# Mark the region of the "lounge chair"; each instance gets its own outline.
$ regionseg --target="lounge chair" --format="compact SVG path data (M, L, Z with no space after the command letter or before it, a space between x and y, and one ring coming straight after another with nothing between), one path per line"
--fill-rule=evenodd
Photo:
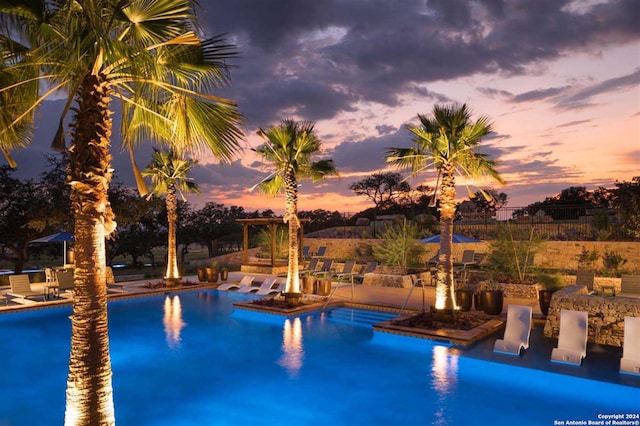
M361 282L363 281L365 274L374 272L378 265L377 261L371 261L366 264L358 273L354 275L354 278L356 278Z
M217 290L227 291L232 290L236 290L243 286L250 287L251 287L251 284L255 278L254 276L246 275L239 281L241 282L235 282L223 284L217 287Z
M262 289L270 289L271 287L275 282L277 278L275 277L266 277L260 286L251 286L253 285L242 286L237 289L237 292L242 293L251 293L256 292Z
M624 331L623 354L620 364L620 373L638 375L640 375L640 317L624 317Z
M576 273L576 285L582 285L586 286L589 293L593 293L594 289L595 272L586 270L578 270Z
M305 260L310 258L310 246L303 246L302 249L301 255L302 259L306 259Z
M357 262L353 261L346 261L343 266L342 271L333 274L331 278L335 278L337 281L341 281L344 277L350 278L352 284L354 280L354 276L358 273L354 270Z
M322 264L319 270L313 272L311 273L315 276L324 276L329 275L332 271L334 260L332 259L325 259Z
M107 266L105 271L106 277L107 290L108 289L117 290L120 292L124 292L124 287L122 284L116 283L112 267L108 266Z
M463 253L462 258L460 262L455 262L455 265L464 267L465 268L468 266L476 265L477 263L475 259L475 251L473 250L464 250Z
M621 290L618 296L629 297L640 297L640 275L622 275L621 280ZM615 289L614 294L615 296Z
M306 268L299 270L299 274L311 273L316 271L319 262L319 258L312 258Z
M58 293L63 292L73 292L74 288L74 274L73 270L66 270L57 274L58 287L57 289Z
M285 291L286 285L286 278L280 278L279 281L277 280L272 284L270 288L258 290L255 294L260 295L262 295L277 294L282 292Z
M496 340L493 351L505 354L519 356L521 350L529 348L529 342L531 329L532 311L532 306L510 304L507 309L507 321L503 339Z
M36 292L31 289L31 287L28 274L18 274L16 275L9 275L10 287L10 291L5 294L9 295L9 296L22 298L23 305L27 298L28 299L40 297L44 300L47 298L44 292Z
M322 246L320 247L319 247L317 252L311 255L311 258L322 258L326 256L327 248L326 246Z
M552 350L551 361L573 365L580 365L584 357L586 357L586 352L588 332L588 313L584 311L575 311L562 309L560 315L560 326L558 343L558 347Z

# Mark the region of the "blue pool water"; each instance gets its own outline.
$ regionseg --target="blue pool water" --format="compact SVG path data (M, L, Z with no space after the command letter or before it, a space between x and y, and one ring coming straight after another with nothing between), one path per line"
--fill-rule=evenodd
M458 425L553 425L555 421L597 421L599 415L640 413L640 389L450 355L445 346L417 339L374 333L369 324L385 318L376 313L344 309L327 313L314 313L291 319L233 309L232 303L252 298L237 294L207 290L110 302L109 315L116 420L119 425L399 425L407 424ZM58 425L63 423L70 334L69 307L0 315L0 425Z

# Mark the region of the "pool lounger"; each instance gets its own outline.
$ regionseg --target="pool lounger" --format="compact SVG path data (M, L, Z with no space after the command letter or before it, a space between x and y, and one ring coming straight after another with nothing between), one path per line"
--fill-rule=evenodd
M529 348L529 342L531 329L532 311L532 306L517 305L509 304L507 312L507 320L504 338L496 340L494 347L494 352L518 356L521 350Z
M558 347L552 350L551 361L561 363L578 366L581 365L582 358L586 357L587 336L588 313L583 311L575 311L562 309L560 317L560 327L558 343Z
M245 275L241 280L242 281L238 282L223 284L217 287L217 290L229 291L230 290L236 290L243 286L247 287L251 287L251 284L255 278L255 277L249 275Z
M249 293L258 292L259 290L263 290L271 288L271 286L275 283L276 279L275 277L266 277L260 286L254 286L248 285L239 287L236 292L243 293Z
M623 353L620 363L620 373L638 375L640 375L640 339L637 337L640 336L640 317L624 317L624 330Z

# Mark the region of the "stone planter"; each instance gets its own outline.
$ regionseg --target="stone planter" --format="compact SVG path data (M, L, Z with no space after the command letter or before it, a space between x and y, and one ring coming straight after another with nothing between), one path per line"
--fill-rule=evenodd
M284 298L286 303L293 306L298 305L300 304L302 296L302 293L283 293Z

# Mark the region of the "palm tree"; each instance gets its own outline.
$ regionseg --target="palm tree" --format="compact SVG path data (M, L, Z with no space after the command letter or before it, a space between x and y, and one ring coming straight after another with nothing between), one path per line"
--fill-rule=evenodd
M448 312L454 310L455 302L453 295L454 287L452 249L453 222L455 217L456 175L474 178L487 175L499 182L504 183L495 168L495 162L488 159L485 155L476 152L482 138L492 133L492 125L486 116L479 117L475 122L471 120L471 112L465 104L464 105L435 105L431 117L418 114L420 126L408 125L408 130L414 134L412 140L416 146L411 148L387 148L387 162L392 163L402 168L410 168L413 176L433 165L441 179L439 208L440 212L440 226L441 232L439 256L437 270L436 309Z
M168 222L167 267L165 279L170 286L178 283L181 277L178 268L176 244L176 224L178 217L178 204L177 193L185 200L184 193L200 193L198 185L186 176L196 161L181 158L172 150L164 152L155 149L151 162L142 173L143 176L151 177L153 185L151 193L148 198L153 194L158 195L165 195Z
M0 70L0 95L7 96L22 90L26 96L0 119L0 144L20 129L33 127L33 113L47 98L61 93L67 97L52 146L59 150L66 150L63 124L67 118L71 126L70 168L71 202L75 217L75 288L71 320L72 332L65 419L66 424L111 424L115 423L108 335L105 239L112 234L116 225L107 194L112 175L109 147L112 129L112 100L119 101L123 115L121 130L125 147L131 151L139 143L153 139L183 151L208 149L223 160L230 160L239 149L237 141L241 116L233 102L209 94L217 87L227 83L229 67L225 61L235 55L235 49L221 37L203 39L198 35L192 0L82 0L34 0L27 2L0 1L0 20L3 60ZM35 82L43 92L32 89Z
M314 182L330 175L338 175L332 160L320 160L312 163L311 157L320 151L321 142L314 132L315 123L306 121L300 122L285 118L278 126L258 130L258 134L266 140L264 144L252 150L259 154L265 161L273 164L275 170L272 174L257 185L260 190L269 195L275 195L284 191L286 198L284 221L288 224L289 236L287 281L286 282L285 293L300 293L299 270L299 254L298 231L300 226L297 214L298 179L311 178Z

